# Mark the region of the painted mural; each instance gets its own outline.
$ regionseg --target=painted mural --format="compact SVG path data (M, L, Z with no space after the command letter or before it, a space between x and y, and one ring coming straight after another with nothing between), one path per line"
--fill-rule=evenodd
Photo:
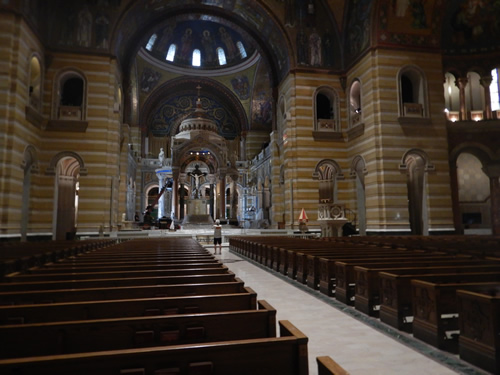
M159 104L148 122L150 131L153 135L158 136L175 135L170 133L172 133L174 124L179 124L183 120L193 113L196 107L197 96L184 93L166 100ZM205 110L206 116L217 124L218 134L228 139L234 139L240 132L238 120L235 117L224 104L210 97L201 95L200 97L203 110Z
M162 61L166 60L170 63L192 67L193 63L193 53L196 49L200 56L200 68L215 68L223 65L225 67L240 63L252 55L255 51L255 47L249 42L250 38L239 33L230 26L216 22L194 19L182 20L187 17L176 17L176 19L169 21L165 27L152 35L146 47L150 54ZM175 45L175 53L171 48ZM169 56L169 51L173 52Z
M440 48L440 17L442 16L444 1L440 0L381 0L378 12L380 16L378 39L378 45L405 45L411 47Z
M353 0L349 2L347 32L345 42L345 51L347 59L351 60L356 58L370 46L371 40L370 29L371 31L371 17L373 0Z
M296 45L296 60L298 65L320 68L326 68L339 67L341 62L339 48L339 39L337 34L333 32L332 23L331 19L326 18L328 12L324 12L318 7L319 3L315 5L313 2L294 2L289 0L285 0L285 24L296 29L295 43Z
M256 71L255 83L252 94L251 111L251 121L250 130L261 130L270 132L272 129L272 113L273 109L272 104L272 91L269 84L269 78L268 73L262 66Z
M290 66L287 47L288 45L279 27L266 12L263 8L259 6L255 0L143 0L135 2L125 16L120 20L119 31L113 44L116 48L114 51L118 56L124 57L127 51L128 41L134 38L134 30L141 29L148 23L149 18L157 18L163 14L168 16L168 12L177 8L184 8L192 4L200 5L200 3L208 7L215 7L230 11L239 17L241 21L246 23L248 27L255 30L255 34L266 35L266 40L262 41L268 44L269 49L272 53L272 57L278 68L280 78L283 78L288 71ZM196 31L192 30L191 41L200 41L204 30ZM214 30L209 33L217 39L223 37L218 35L219 30ZM217 20L217 16L206 16L208 20ZM189 42L189 31L186 40L186 47ZM231 48L223 42L227 50ZM207 46L211 40L207 40ZM205 48L202 44L201 49Z
M462 0L451 2L447 6L443 21L443 40L452 41L452 44L443 45L443 49L448 53L454 53L496 51L500 50L500 40L498 37L500 34L500 0Z
M49 39L52 44L62 47L70 47L85 48L101 50L107 50L110 46L110 33L119 13L118 11L121 5L121 0L97 0L84 2L70 2L57 0L58 13L49 14L50 18L48 22L51 26L49 30Z

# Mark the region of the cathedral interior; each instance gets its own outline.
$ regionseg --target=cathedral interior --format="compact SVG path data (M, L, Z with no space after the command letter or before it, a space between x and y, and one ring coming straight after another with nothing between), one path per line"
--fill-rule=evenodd
M283 230L305 230L298 216L307 212L307 230L327 236L341 235L346 228L353 234L500 234L500 101L499 96L500 38L500 1L466 0L91 0L72 2L60 0L5 0L0 3L1 86L0 91L0 239L55 239L115 232L142 223L145 207L152 206L154 219L167 218L180 227L212 223L216 218L229 227Z

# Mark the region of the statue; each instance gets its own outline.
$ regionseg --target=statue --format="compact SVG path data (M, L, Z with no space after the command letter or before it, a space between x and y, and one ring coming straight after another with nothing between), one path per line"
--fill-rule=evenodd
M160 148L160 152L158 156L158 160L159 160L161 166L163 166L164 165L165 157L163 148Z
M195 169L191 172L187 174L195 179L194 189L193 187L192 197L195 199L199 199L200 197L199 191L200 183L200 179L203 175L204 176L208 174L203 172L199 169L199 165L195 165Z

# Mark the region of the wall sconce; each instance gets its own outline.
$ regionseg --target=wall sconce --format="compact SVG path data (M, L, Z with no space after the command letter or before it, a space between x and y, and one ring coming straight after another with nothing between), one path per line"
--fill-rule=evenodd
M476 121L480 121L483 120L483 112L482 110L478 110L476 111L471 111L471 116L472 120Z

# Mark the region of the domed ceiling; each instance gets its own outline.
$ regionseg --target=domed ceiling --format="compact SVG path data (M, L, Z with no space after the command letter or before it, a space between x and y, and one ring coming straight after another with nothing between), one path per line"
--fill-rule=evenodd
M250 38L243 31L237 30L226 22L224 24L209 16L196 16L191 15L181 18L177 17L151 34L145 47L149 54L162 62L185 67L191 67L201 69L212 69L237 65L252 56L256 49Z

